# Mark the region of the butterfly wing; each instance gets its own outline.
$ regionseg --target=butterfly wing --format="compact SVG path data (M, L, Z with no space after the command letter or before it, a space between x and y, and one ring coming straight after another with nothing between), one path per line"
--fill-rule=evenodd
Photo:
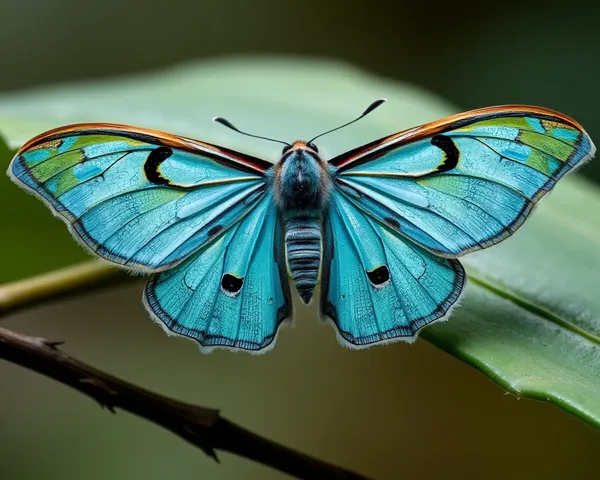
M204 347L224 347L258 352L272 345L279 325L293 314L285 261L282 231L275 204L268 194L248 215L222 236L173 269L152 275L145 291L145 303L155 319L172 332L195 339Z
M334 191L331 197L328 212L324 222L324 257L322 277L321 312L335 323L341 343L354 348L366 347L372 344L400 339L412 341L421 327L446 317L458 300L466 279L464 271L458 260L437 257L399 235L388 227L363 212L342 194Z
M325 225L321 308L323 313L334 322L344 343L354 348L394 340L413 340L421 327L447 317L458 300L465 282L464 270L455 257L499 242L514 232L524 221L540 198L552 188L560 178L593 156L595 148L586 132L573 120L559 113L535 107L509 106L488 108L458 115L381 139L330 160L334 181Z
M39 197L66 223L76 239L97 255L120 265L147 272L160 271L174 266L219 234L230 228L260 202L266 191L265 172L272 164L261 160L208 144L155 131L111 124L80 124L56 129L34 138L17 153L9 168L9 174L14 181Z
M590 138L580 125L565 115L539 107L507 106L482 109L454 116L384 138L335 158L330 163L335 171L336 190L375 219L434 254L451 258L498 243L520 227L539 199L550 190L560 178L594 156L595 148Z

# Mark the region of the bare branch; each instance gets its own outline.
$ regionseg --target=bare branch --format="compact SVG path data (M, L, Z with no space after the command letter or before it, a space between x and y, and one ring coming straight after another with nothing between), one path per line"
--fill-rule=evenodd
M321 461L272 442L237 425L222 417L217 410L185 403L157 394L119 379L83 363L58 348L60 343L37 337L26 336L0 327L0 358L4 359L42 374L69 386L97 401L102 406L114 413L116 408L123 409L148 420L178 435L199 448L217 461L216 450L228 451L267 465L296 477L306 479L364 479L367 478Z

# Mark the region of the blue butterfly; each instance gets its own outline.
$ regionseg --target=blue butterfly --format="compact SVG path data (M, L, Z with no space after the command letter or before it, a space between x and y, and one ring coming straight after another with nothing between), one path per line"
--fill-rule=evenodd
M304 304L310 303L320 274L322 315L336 326L340 343L355 349L397 340L413 341L421 327L446 319L458 301L467 277L457 257L501 242L521 226L539 199L563 176L594 156L595 148L589 136L578 123L561 113L537 107L519 106L491 107L464 113L385 137L324 162L314 139L357 121L384 102L378 99L359 118L307 141L285 142L280 160L275 164L204 142L145 129L111 124L81 124L58 128L31 139L14 157L8 172L15 182L41 198L67 226L77 241L97 255L124 268L152 274L145 288L144 303L153 318L171 332L194 339L205 349L221 347L259 352L273 345L279 326L293 317L288 271ZM215 120L243 134L278 141L242 132L223 118Z

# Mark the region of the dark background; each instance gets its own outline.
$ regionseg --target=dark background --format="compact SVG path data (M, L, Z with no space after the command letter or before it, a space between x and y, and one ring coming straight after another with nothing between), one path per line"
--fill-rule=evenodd
M408 81L440 94L463 109L506 103L525 103L550 107L571 115L586 127L594 139L600 136L600 97L597 92L600 69L600 7L598 2L558 1L413 1L391 0L350 1L340 0L172 0L168 2L109 0L91 2L78 0L1 0L0 57L2 69L0 90L17 89L46 83L112 75L155 68L186 60L227 55L266 53L321 56L343 59L383 75ZM585 171L600 173L600 167L591 164Z
M320 0L175 0L165 2L110 0L99 1L63 0L1 0L0 58L3 64L0 89L15 89L47 83L119 74L155 68L187 60L228 55L266 53L321 56L346 60L387 76L412 82L437 93L465 109L495 104L522 103L550 107L571 115L586 127L594 139L600 135L598 76L600 72L600 4L592 1L443 1L372 0L368 1ZM589 175L600 177L600 166L592 164L584 171Z
M139 304L140 283L127 288L99 293L13 317L6 326L68 340L71 352L102 368L175 397L223 408L227 416L288 445L381 478L585 478L600 468L598 433L550 406L506 397L483 376L423 342L409 349L373 349L359 358L336 346L331 332L300 322L294 330L283 332L277 349L269 356L252 359L224 352L201 358L191 342L165 341L162 332L149 323ZM5 92L40 85L149 70L192 59L244 54L314 55L346 60L382 75L408 81L435 92L464 109L504 103L538 104L565 112L583 124L594 138L600 138L598 79L600 71L600 7L598 2L452 2L372 0L368 1L184 0L156 3L146 0L89 2L73 0L1 0L0 5L0 89ZM17 367L0 364L0 479L43 479L282 478L279 474L225 454L222 465L218 467L176 438L124 413L112 418L87 399ZM197 377L177 372L177 363L198 365ZM582 173L600 180L600 162L594 162Z

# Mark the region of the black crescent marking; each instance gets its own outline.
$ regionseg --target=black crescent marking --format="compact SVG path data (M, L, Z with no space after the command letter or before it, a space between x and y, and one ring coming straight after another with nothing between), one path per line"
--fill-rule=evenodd
M451 170L457 166L460 157L460 153L458 148L452 139L444 135L434 135L431 140L431 144L441 149L445 156L444 160L437 168L437 172L445 172Z
M223 290L227 293L231 295L237 295L241 289L243 284L244 279L233 275L228 273L227 273L222 276L221 286Z
M393 143L381 148L373 150L390 140L390 136L384 137L364 145L355 148L329 160L328 163L333 166L339 167L338 174L348 169L357 167L373 159L379 158L389 151L408 145L424 138L417 135L417 139L410 135L410 141L401 141L397 143ZM552 121L570 126L582 133L579 126L573 124L567 119L548 113L537 113L526 110L520 110L505 110L497 112L480 113L472 116L467 116L449 123L439 130L441 133L472 125L481 121L499 118L528 117L544 120ZM421 127L417 127L408 132L410 134ZM360 159L351 159L359 155Z
M144 173L149 181L157 185L170 185L170 181L162 176L158 169L160 165L173 154L173 150L169 147L161 146L151 151L144 164Z
M383 265L372 270L366 272L371 283L375 286L380 286L386 283L390 278L390 274L389 270L387 266Z
M202 142L203 144L216 149L216 153L203 147L200 151L197 146L191 145L185 150L201 156L205 156L215 161L248 173L261 174L273 167L273 163L247 154L243 154L227 148ZM95 135L111 135L123 137L153 145L161 144L167 142L151 134L131 131L124 125L122 129L108 128L92 128L81 130L72 130L59 132L49 135L34 142L25 149L21 149L21 153L31 150L50 141L54 141L74 136ZM232 158L223 158L221 154L224 154Z

